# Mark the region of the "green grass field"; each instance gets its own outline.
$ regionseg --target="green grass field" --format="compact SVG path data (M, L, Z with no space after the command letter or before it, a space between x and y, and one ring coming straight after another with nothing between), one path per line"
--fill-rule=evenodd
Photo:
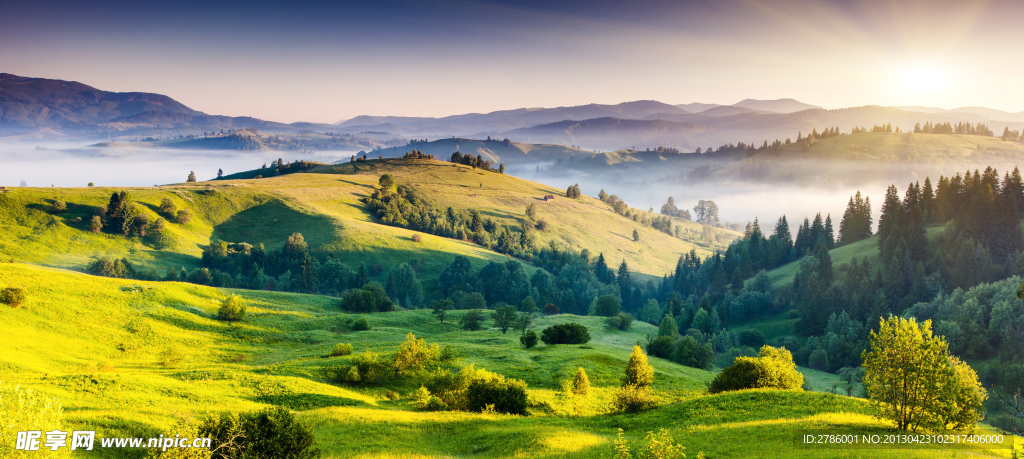
M313 426L325 457L610 457L618 428L630 441L639 441L649 432L665 427L690 455L702 452L711 457L965 457L969 454L921 450L829 450L794 447L794 436L807 429L882 432L887 426L871 416L864 400L817 392L749 391L708 396L701 393L714 374L651 358L656 374L654 389L662 406L636 415L610 413L607 403L618 383L631 346L657 329L636 321L630 331L609 330L597 317L553 316L538 318L532 329L572 320L588 326L594 339L585 345L540 346L524 351L514 331L463 332L451 323L440 324L424 309L365 315L372 329L361 332L342 332L344 320L358 317L340 312L336 299L310 295L218 289L187 284L108 279L37 266L4 263L0 265L0 287L23 285L30 296L22 309L0 308L0 332L5 337L0 362L2 384L19 384L60 400L65 408L65 427L97 429L101 436L155 436L171 428L175 414L251 410L270 405L285 405ZM356 351L393 352L408 332L451 348L462 362L528 381L531 416L411 411L410 387L356 387L327 383L322 370L349 357L328 357L335 343L351 343ZM587 370L594 388L588 412L582 419L570 416L570 402L561 397L559 387L580 365ZM219 301L231 293L242 295L248 308L248 318L235 324L214 320ZM141 457L144 451L108 451L87 457ZM813 385L827 386L830 375L806 374ZM1008 457L1009 451L990 451L984 457ZM385 398L387 388L399 391L398 400ZM462 312L452 311L450 321L456 320Z

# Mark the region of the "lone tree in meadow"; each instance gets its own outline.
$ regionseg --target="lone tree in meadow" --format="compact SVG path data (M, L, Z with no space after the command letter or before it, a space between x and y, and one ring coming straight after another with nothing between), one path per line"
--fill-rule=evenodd
M482 324L484 320L483 312L479 309L474 309L466 312L460 320L460 325L463 330L468 331L478 331L483 328Z
M862 353L863 366L866 370L863 380L868 395L878 410L879 417L893 421L898 429L916 431L920 428L935 430L954 429L973 429L977 421L983 418L983 403L988 394L978 381L977 374L967 365L950 355L946 341L940 336L933 335L930 320L918 324L915 319L890 316L880 320L879 331L870 333L870 348Z
M623 387L630 385L649 388L653 382L654 378L654 371L652 366L648 364L647 356L639 345L635 345L625 368L625 375L622 382Z
M197 180L194 171L190 171L190 173L187 179L187 182L196 182Z
M223 300L218 312L218 319L229 321L237 321L244 318L246 310L241 297L237 295L231 295Z
M448 310L449 310L454 303L450 300L444 299L446 300L439 300L434 303L432 313L434 315L438 318L441 324L443 324Z
M53 209L55 213L62 213L66 211L67 210L67 206L65 202L63 201L58 200L53 203Z
M640 236L637 230L635 228L633 231L632 237L634 242L639 242L640 238Z
M617 315L620 311L621 307L621 303L619 299L613 295L607 294L599 297L594 300L592 314L596 316L611 317Z
M158 208L159 213L168 217L174 217L177 213L178 210L175 204L168 198L163 198Z
M575 399L575 407L577 416L582 417L586 410L588 404L587 401L590 391L590 384L588 376L583 368L579 367L571 384L571 392Z
M517 319L517 309L511 305L506 305L504 306L498 307L492 312L491 316L494 321L494 325L498 328L500 328L503 334L514 325Z
M186 224L190 223L192 219L192 215L190 209L182 209L177 212L176 219L178 223L182 224Z

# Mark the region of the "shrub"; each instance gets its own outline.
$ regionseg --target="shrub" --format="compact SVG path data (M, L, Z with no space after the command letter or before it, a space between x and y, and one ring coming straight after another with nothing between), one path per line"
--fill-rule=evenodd
M536 222L535 227L537 230L544 231L549 227L549 223L544 220L540 220Z
M482 329L482 324L484 320L484 315L480 309L474 309L466 312L460 320L460 325L463 330L468 331L478 331Z
M439 362L441 353L438 344L428 345L424 339L417 339L411 331L396 353L393 359L393 365L396 372L401 375L418 371L435 364Z
M632 314L621 312L616 315L605 320L605 323L611 328L625 331L629 329L633 320Z
M366 351L363 353L353 355L351 359L351 366L344 376L338 375L343 382L347 382L369 384L373 384L393 376L394 370L393 361L383 354Z
M523 347L528 349L533 347L537 344L538 338L537 334L533 330L528 331L520 337L520 342L523 346Z
M352 323L352 331L362 331L369 330L368 320L361 317L357 319Z
M168 198L163 198L158 208L159 213L169 217L173 217L177 215L178 210L175 204Z
M199 430L203 437L210 437L212 441L211 450L228 451L231 457L246 458L270 458L309 459L320 458L321 452L315 445L315 436L311 427L297 421L289 409L278 406L259 411L241 414L225 414L212 416L201 425ZM237 449L230 446L232 442Z
M177 222L181 224L186 224L190 223L192 219L192 215L189 209L182 209L177 212L176 217Z
M526 415L527 402L526 383L521 380L509 378L483 370L479 370L477 376L467 387L466 396L467 408L471 411L481 412L487 410L491 410L502 413Z
M416 233L417 234L413 234L411 238L412 242L416 242L417 243L422 241L422 237L420 234Z
M91 217L90 222L88 227L90 231L95 233L99 233L103 227L102 220L100 216L95 216L95 215Z
M15 308L21 307L26 299L27 295L25 289L21 287L8 287L0 291L0 302L1 302Z
M337 343L333 349L331 356L342 356L351 355L353 351L353 347L351 344L341 343Z
M651 394L649 386L626 385L617 390L612 403L615 410L631 413L635 413L645 409L650 408L657 404Z
M543 311L544 314L549 315L559 314L559 310L558 306L552 303L547 303L544 308Z
M427 388L423 386L421 386L414 395L414 400L413 404L416 409L423 411L442 411L448 408L447 404L437 397L433 396Z
M776 348L769 346L762 346L758 357L737 357L732 366L726 368L714 379L709 387L709 392L714 393L736 390L762 388L769 388L789 390L798 389L803 386L803 376L797 371L790 352L784 348Z
M53 211L56 213L61 213L66 211L67 210L67 206L65 202L63 201L58 200L53 203Z
M246 313L246 309L243 303L242 298L237 295L231 295L223 300L218 311L218 320L235 321L243 319Z
M494 326L500 329L504 335L509 328L513 326L518 318L517 309L511 305L497 307L502 303L499 303L496 307L491 316L494 321Z
M593 313L591 314L598 316L611 317L619 314L621 308L621 304L618 298L613 295L607 294L599 297L594 300L593 309Z
M0 384L0 442L0 457L9 458L34 457L38 454L43 457L70 457L65 455L71 452L67 449L63 449L55 455L25 453L23 457L15 448L18 431L40 430L44 432L55 430L63 430L63 411L60 401L33 390L10 384ZM40 444L45 440L45 436L41 439Z
M565 344L584 344L590 341L590 337L589 331L585 326L574 323L565 323L550 326L542 331L541 339L546 345Z
M738 335L739 344L742 346L748 346L758 348L766 343L767 338L761 330L751 329L747 329L739 332Z

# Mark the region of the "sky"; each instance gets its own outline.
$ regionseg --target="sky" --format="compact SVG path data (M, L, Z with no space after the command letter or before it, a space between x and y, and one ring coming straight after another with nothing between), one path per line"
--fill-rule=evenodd
M25 76L72 80L110 91L137 91L165 94L197 110L219 115L248 116L282 122L336 122L359 115L440 116L528 107L550 107L653 99L672 104L696 102L731 104L744 99L792 98L829 109L868 105L942 107L983 106L1013 112L1024 111L1024 1L874 1L766 1L744 0L680 1L464 1L270 2L225 0L60 2L51 0L0 0L0 71Z

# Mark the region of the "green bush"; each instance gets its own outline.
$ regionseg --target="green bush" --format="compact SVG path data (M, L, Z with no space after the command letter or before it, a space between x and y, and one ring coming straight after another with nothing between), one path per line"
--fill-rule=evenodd
M502 375L479 370L478 377L471 381L467 388L466 395L467 408L471 411L479 412L487 410L491 410L502 413L526 415L527 402L526 383L519 379L506 378Z
M315 445L315 436L311 427L297 421L291 411L286 408L278 406L256 412L215 415L206 420L200 427L201 436L212 438L212 450L218 450L227 458L237 459L260 458L312 459L321 457L321 452ZM221 446L233 442L237 448Z
M652 356L664 359L670 359L674 349L675 338L668 336L659 336L648 343L647 353Z
M66 211L67 210L67 206L65 202L63 201L58 200L53 203L53 209L55 213L61 213Z
M353 351L353 347L351 344L341 343L337 343L333 349L331 356L342 356L351 355Z
M246 313L246 309L240 296L236 295L231 295L223 300L218 312L218 320L235 321L243 319Z
M116 259L104 257L93 261L88 265L87 270L90 274L106 277L119 278L130 278L132 269L130 263L125 259Z
M350 289L345 291L342 296L341 307L348 312L360 312L364 313L394 311L395 306L391 299L386 295L384 287L379 282L371 282L358 289Z
M550 326L542 331L541 339L546 345L565 344L584 344L590 341L590 337L589 331L585 326L574 323L565 323Z
M633 320L633 318L631 314L625 312L621 312L616 315L608 318L605 321L607 325L611 328L625 331L629 329Z
M1 302L15 308L20 307L26 299L27 295L25 289L21 287L8 287L0 291L0 302Z
M738 335L739 344L742 346L748 346L758 348L764 345L767 339L762 331L754 329L747 329L739 332Z
M351 367L336 374L334 379L339 382L359 383L371 385L390 378L394 375L394 367L392 359L382 354L369 351L363 353L354 355L351 359Z
M789 390L800 389L803 385L803 376L797 371L790 352L784 348L776 348L769 346L762 346L758 357L737 357L732 366L726 368L714 379L709 387L710 393L747 389L764 388L769 388Z
M460 320L460 325L463 330L470 331L478 331L482 329L482 324L484 320L484 315L480 309L474 309L466 312Z
M651 393L649 386L640 386L628 384L619 389L615 395L612 404L617 411L623 411L629 413L635 413L655 406L656 402Z
M357 319L352 323L352 331L362 331L369 330L369 326L368 321L366 318L361 317Z
M533 330L528 331L520 337L520 342L523 346L523 347L528 349L533 347L537 344L538 340L538 336Z
M714 352L711 342L700 344L694 337L687 335L682 338L675 343L675 349L672 357L673 361L682 365L708 370L713 366Z

